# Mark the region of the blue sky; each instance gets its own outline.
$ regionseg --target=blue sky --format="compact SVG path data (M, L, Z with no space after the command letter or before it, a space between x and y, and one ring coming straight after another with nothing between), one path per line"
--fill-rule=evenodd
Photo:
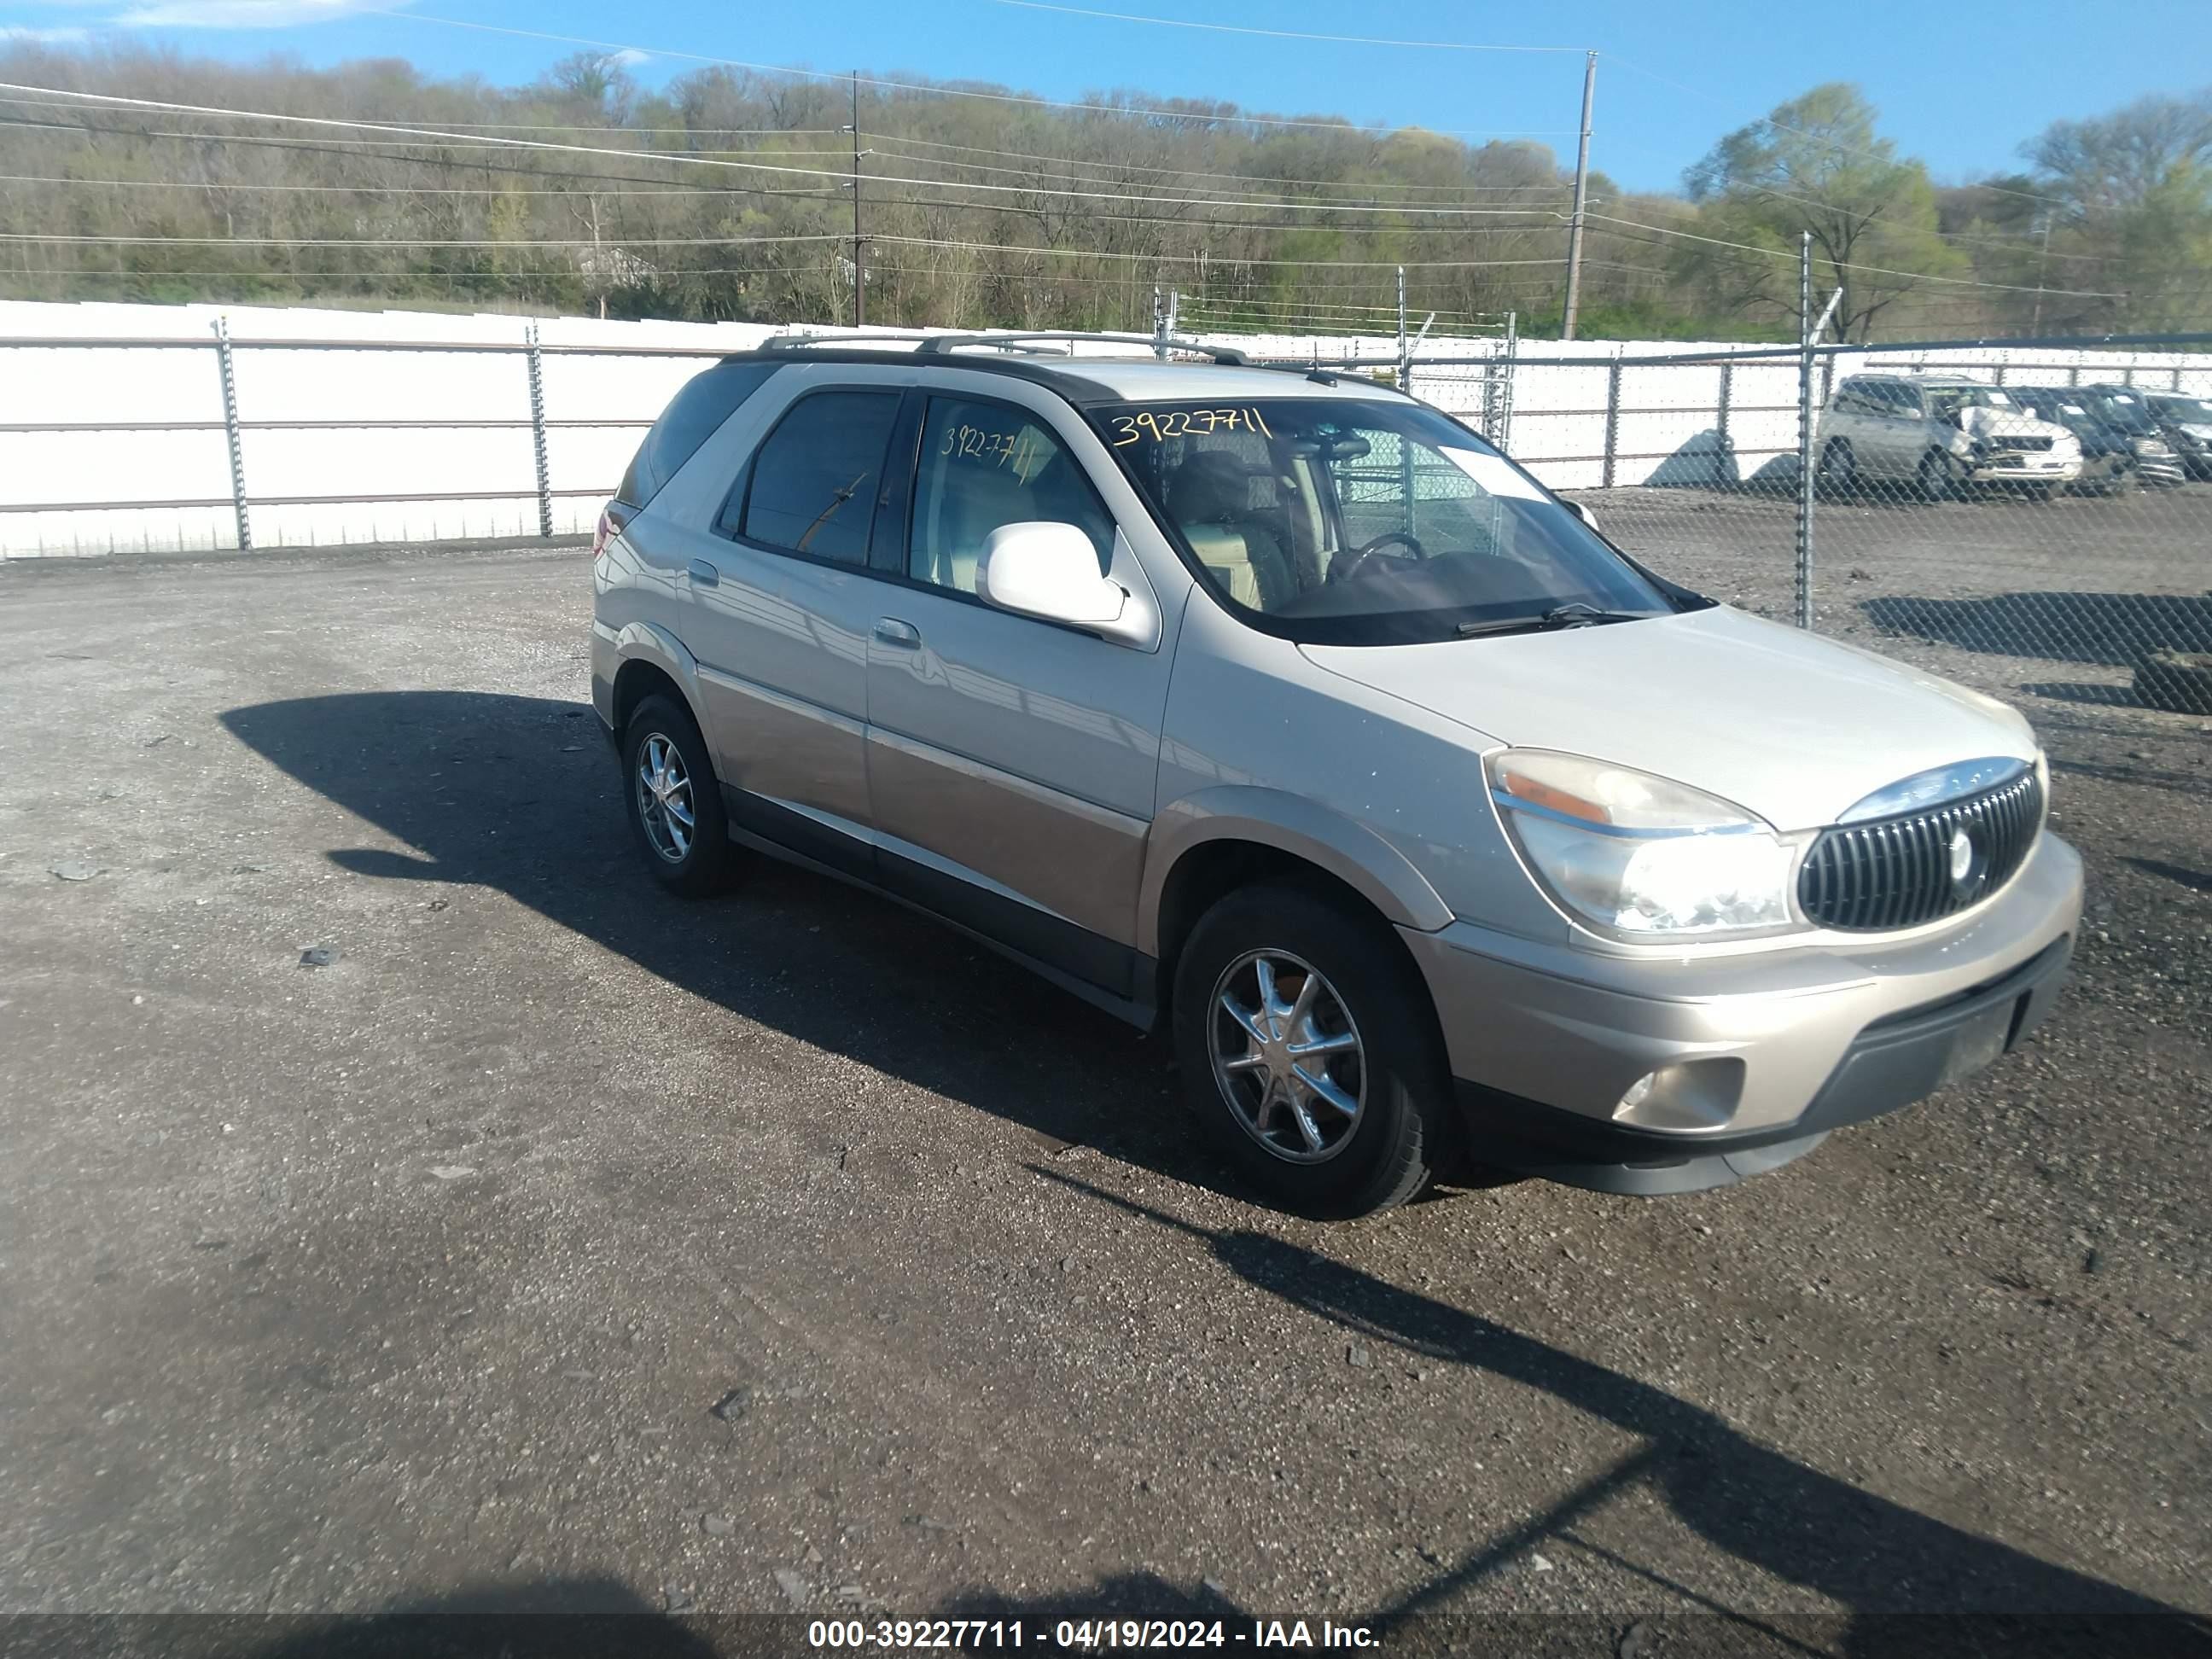
M1332 113L1475 135L1534 135L1571 158L1583 64L1579 52L1490 52L1269 38L1115 21L984 0L841 0L834 5L732 5L695 0L615 8L568 0L0 0L0 30L67 41L124 33L194 52L247 60L278 52L318 65L362 56L403 56L438 74L478 73L495 82L528 80L572 46L453 27L447 19L614 41L653 52L634 70L650 82L695 66L670 52L783 65L980 79L1061 100L1112 88L1167 96L1214 96L1277 114ZM1883 112L1884 131L1950 182L2017 166L2017 145L2055 118L2097 114L2148 92L2183 92L2212 79L2212 6L2203 0L2012 0L2003 7L1868 0L1808 6L1775 0L1595 0L1508 8L1422 0L1379 9L1305 0L1075 0L1102 10L1276 30L1449 42L1595 48L1601 53L1593 161L1631 188L1668 189L1717 137L1823 79L1856 81Z

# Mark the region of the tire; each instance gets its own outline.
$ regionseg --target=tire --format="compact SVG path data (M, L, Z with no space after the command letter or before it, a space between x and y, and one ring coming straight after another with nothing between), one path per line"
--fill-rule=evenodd
M1816 465L1815 483L1823 492L1833 497L1857 493L1860 483L1854 450L1847 439L1832 439L1821 450Z
M2107 483L2104 493L2109 496L2116 498L2133 494L2140 486L2141 481L2137 469L2129 465L2116 472Z
M1189 1105L1230 1162L1276 1206L1318 1218L1348 1218L1395 1206L1417 1194L1442 1164L1454 1137L1450 1079L1425 987L1379 920L1296 888L1261 885L1238 890L1217 902L1196 924L1176 963L1173 1003L1176 1047ZM1315 1060L1285 1052L1302 1036L1340 1045L1321 1061L1319 1078L1356 1106L1351 1115L1269 1064L1314 1077ZM1277 1040L1269 1063L1249 1022L1270 1010L1261 1027ZM1311 975L1320 976L1302 1021L1287 1020ZM1259 962L1269 962L1273 1001L1260 995ZM1233 999L1247 1018L1241 1021L1223 1002Z
M1963 495L1963 485L1954 462L1942 450L1932 449L1925 453L1918 465L1917 477L1921 494L1927 501L1935 501L1958 499Z
M733 873L734 861L720 787L703 738L688 710L663 695L641 699L626 725L621 749L624 800L632 830L655 878L672 891L690 897L706 896L723 889ZM662 793L648 781L656 775L673 783ZM691 822L684 826L680 814L688 810Z

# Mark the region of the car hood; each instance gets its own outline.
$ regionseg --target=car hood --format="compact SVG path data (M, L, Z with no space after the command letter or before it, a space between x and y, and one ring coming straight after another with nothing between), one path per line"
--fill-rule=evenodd
M1960 411L1961 428L1972 436L1993 440L2008 437L2036 436L2051 438L2055 443L2061 440L2074 440L2075 434L2064 426L2027 415L2020 408L1995 408L1975 405Z
M1692 612L1625 623L1403 646L1299 647L1314 665L1459 723L1500 744L1569 751L1650 772L1717 794L1787 831L1825 825L1880 788L1936 767L1997 755L2032 760L2038 750L2027 721L2004 704L1911 666L1721 605Z

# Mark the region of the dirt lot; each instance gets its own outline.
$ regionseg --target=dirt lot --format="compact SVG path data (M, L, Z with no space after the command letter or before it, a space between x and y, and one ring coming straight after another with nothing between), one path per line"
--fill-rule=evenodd
M1626 1617L1700 1607L1748 1617L1950 1608L2212 1608L2207 987L2212 984L2212 744L2202 721L2027 693L2055 756L2059 827L2084 849L2094 883L2074 990L2032 1046L1996 1072L1733 1191L1647 1202L1526 1184L1474 1188L1348 1227L1292 1223L1240 1200L1177 1114L1160 1047L907 915L809 876L770 869L708 907L665 898L636 866L586 694L585 556L565 549L0 570L10 650L0 668L0 1609L257 1611L447 1605L1263 1612L1577 1610Z
M1816 625L1826 633L1893 654L2009 698L2023 694L2047 703L2130 704L2132 665L2147 647L2212 652L2212 486L2196 484L2112 498L2063 496L2046 505L1997 492L1966 501L1929 502L1905 489L1818 501L1814 519L1814 594ZM1629 489L1577 493L1614 539L1663 573L1705 592L1780 620L1795 619L1796 499L1774 491Z

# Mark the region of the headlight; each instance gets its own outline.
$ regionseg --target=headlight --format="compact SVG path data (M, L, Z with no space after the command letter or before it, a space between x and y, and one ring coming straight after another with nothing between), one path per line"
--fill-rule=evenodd
M1535 750L1505 750L1491 758L1492 795L1527 861L1560 903L1610 935L1638 940L1702 937L1775 930L1796 925L1789 898L1796 850L1764 822L1726 801L1664 779L1582 757Z

